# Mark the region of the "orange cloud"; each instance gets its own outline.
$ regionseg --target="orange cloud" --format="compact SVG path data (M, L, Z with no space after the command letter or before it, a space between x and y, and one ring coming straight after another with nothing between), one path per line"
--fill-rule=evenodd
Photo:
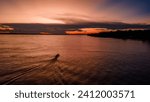
M4 25L0 25L0 31L10 31L14 30L14 28Z
M73 31L66 31L66 34L94 34L102 32L104 32L115 31L110 29L104 28L81 28L81 29Z

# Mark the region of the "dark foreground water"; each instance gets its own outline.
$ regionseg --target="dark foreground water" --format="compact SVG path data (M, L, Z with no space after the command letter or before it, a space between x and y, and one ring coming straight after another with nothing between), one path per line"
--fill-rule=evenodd
M63 36L48 35L50 36L42 35L0 35L0 84L60 84L66 84L64 85L71 84L150 84L150 47L149 43L145 43L141 41L127 40L111 39L107 39L85 36ZM61 55L58 61L51 60L52 57L58 53Z

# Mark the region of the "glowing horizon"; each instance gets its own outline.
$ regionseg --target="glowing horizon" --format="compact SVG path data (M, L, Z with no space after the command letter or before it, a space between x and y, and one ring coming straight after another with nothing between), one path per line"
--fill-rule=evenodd
M131 0L133 1L127 0L119 0L121 1L115 0L79 0L81 1L73 0L60 0L62 1L54 0L47 0L43 1L39 0L2 0L0 4L0 8L1 16L0 23L41 23L62 24L78 24L88 22L114 22L135 23L141 23L150 24L150 11L149 13L150 7L148 6L147 6L150 1L146 0L141 1L139 0Z

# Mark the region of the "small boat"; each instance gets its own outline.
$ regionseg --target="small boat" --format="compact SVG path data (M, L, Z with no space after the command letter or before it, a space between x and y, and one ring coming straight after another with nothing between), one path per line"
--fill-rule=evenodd
M51 60L56 60L54 61L58 60L58 59L60 56L60 54L56 54Z

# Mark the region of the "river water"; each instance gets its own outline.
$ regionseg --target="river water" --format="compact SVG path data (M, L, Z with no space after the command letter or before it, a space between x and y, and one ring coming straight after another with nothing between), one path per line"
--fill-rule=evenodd
M36 85L38 84L43 85L52 85L52 84L56 85L60 84L71 85L94 85L92 84L98 85L127 84L125 85L138 84L150 84L150 44L146 42L139 41L133 40L126 40L107 38L99 38L81 35L70 35L72 36L66 35L0 35L0 84L9 84L14 85L18 84L27 85L31 85L29 84ZM58 60L52 60L57 53L61 54Z

